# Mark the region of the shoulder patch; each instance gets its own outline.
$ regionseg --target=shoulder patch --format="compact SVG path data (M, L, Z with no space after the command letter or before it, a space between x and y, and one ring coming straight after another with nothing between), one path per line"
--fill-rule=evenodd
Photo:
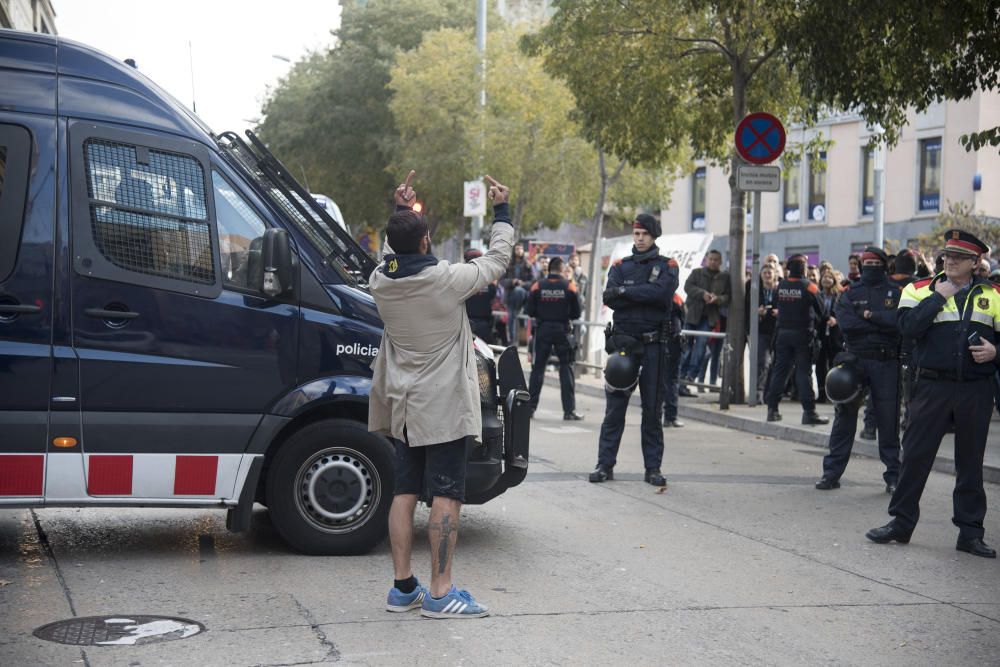
M813 283L812 284L811 282L807 284L807 291L811 293L812 294L817 294L819 291L818 287Z
M911 283L914 287L919 289L928 285L932 282L933 278L928 278L924 279L918 280Z

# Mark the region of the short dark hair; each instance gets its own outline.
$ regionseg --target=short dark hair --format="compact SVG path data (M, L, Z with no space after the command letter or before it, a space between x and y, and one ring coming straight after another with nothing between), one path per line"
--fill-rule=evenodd
M707 253L707 255L713 255L711 254L719 255L721 258L722 254L718 249L710 249Z
M390 217L386 225L386 234L387 240L393 251L399 254L415 254L419 252L421 240L428 234L429 228L424 217L411 210L396 211Z
M557 256L550 259L548 266L548 270L551 274L562 270L564 262L560 257Z

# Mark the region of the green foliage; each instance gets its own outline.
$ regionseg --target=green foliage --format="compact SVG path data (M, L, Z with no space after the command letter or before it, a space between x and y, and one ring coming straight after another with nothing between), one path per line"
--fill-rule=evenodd
M804 91L817 105L858 110L870 125L881 124L891 145L897 141L909 106L921 112L936 101L968 99L979 89L995 89L1000 83L1000 3L996 0L940 0L936 2L881 2L869 0L805 0L786 16L781 31L783 42L801 76ZM976 150L986 145L1000 146L1000 127L962 138L966 148Z
M963 202L949 202L948 208L938 216L935 226L929 233L918 237L918 246L921 252L933 262L934 255L942 249L944 245L943 238L946 232L952 229L960 229L972 234L985 243L994 251L1000 248L1000 220L987 216L982 213L975 213L971 205Z
M265 118L257 129L262 138L293 173L306 172L311 190L331 195L340 206L348 223L356 230L365 225L381 225L391 208L391 192L400 178L385 171L398 149L399 136L389 105L391 94L387 87L397 52L417 48L425 32L443 27L475 26L475 6L461 0L370 0L363 5L345 2L336 46L325 53L314 53L296 65L264 104Z

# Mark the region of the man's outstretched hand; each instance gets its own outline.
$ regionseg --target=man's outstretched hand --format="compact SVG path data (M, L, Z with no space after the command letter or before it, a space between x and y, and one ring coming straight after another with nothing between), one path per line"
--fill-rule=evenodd
M415 170L410 170L404 182L398 186L394 193L395 204L399 206L404 206L411 207L416 198L416 194L410 184L415 176Z
M490 186L489 189L488 196L494 205L508 202L509 199L510 189L497 181L487 174L485 177Z

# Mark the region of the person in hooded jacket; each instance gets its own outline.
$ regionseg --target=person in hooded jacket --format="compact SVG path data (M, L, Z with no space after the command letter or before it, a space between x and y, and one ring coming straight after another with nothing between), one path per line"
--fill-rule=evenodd
M663 451L663 433L661 421L662 381L660 375L664 370L665 320L669 317L673 295L679 284L679 269L676 262L660 255L654 240L660 235L660 223L651 215L639 214L633 224L633 247L631 255L619 260L611 267L603 297L603 303L613 309L613 331L635 341L634 347L640 365L638 383L642 406L641 441L647 483L660 487L666 486L666 479L661 471ZM633 386L624 391L606 387L606 414L601 427L597 467L589 476L589 482L601 483L612 479Z
M887 276L888 257L879 247L867 247L863 254L860 280L843 293L836 306L836 318L846 341L847 351L859 359L857 363L862 370L874 405L878 423L879 455L886 469L883 475L887 494L895 491L900 465L900 449L898 433L898 413L899 333L896 323L896 310L902 290ZM818 490L839 489L839 481L849 462L857 427L858 404L853 401L837 404L829 442L829 453L824 457L822 478L815 485Z
M765 397L767 405L767 422L782 420L778 407L785 385L794 366L798 394L803 410L802 424L819 425L830 423L828 419L817 414L815 408L815 396L812 385L812 343L814 322L828 320L819 296L819 288L804 277L808 260L804 255L799 254L791 256L787 262L788 276L778 284L777 308L778 312L772 371Z

